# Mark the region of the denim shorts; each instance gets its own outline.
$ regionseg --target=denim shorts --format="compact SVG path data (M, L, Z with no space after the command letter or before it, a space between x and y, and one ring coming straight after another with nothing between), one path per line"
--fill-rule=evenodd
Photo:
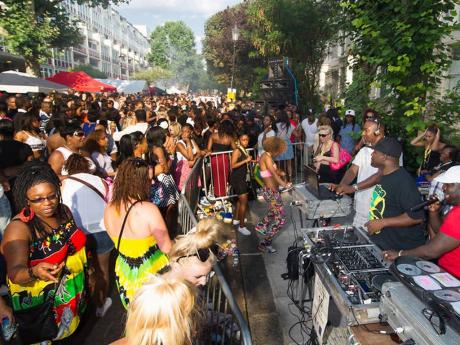
M94 253L99 254L97 255L105 254L111 251L114 247L114 245L111 239L108 235L106 231L102 231L102 232L93 233L91 234L87 234L87 248Z

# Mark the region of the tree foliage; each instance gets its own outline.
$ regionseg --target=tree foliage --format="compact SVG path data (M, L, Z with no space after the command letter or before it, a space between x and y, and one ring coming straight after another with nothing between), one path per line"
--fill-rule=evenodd
M40 72L40 63L51 56L51 48L63 48L79 44L82 38L76 25L76 21L70 19L68 14L64 9L62 4L63 0L3 0L4 5L0 13L0 25L6 32L4 39L5 45L14 53L23 56L26 62L26 66L30 69L38 76ZM91 6L101 5L106 7L111 3L115 4L120 3L127 2L127 0L70 0L79 4L85 3Z
M251 24L255 26L251 38L259 53L266 57L275 56L285 56L290 58L292 68L299 81L301 102L311 105L316 102L320 70L328 49L329 44L333 42L339 31L337 23L337 14L340 9L336 0L254 0L249 3L249 16Z
M382 114L389 134L400 138L408 145L407 139L415 135L417 131L426 127L429 122L435 122L442 127L448 128L459 119L460 100L457 89L444 95L439 94L440 81L445 77L452 59L448 42L452 31L457 27L455 5L460 3L458 0L422 0L410 1L402 0L366 1L340 0L343 11L343 26L345 33L351 40L351 53L354 58L354 80L345 93L346 102L361 103L362 107L369 105L377 109ZM369 100L367 91L372 86L381 92L378 98ZM411 168L418 166L414 155L405 155ZM355 97L361 89L364 97Z
M107 78L107 75L103 72L94 68L93 66L85 64L86 65L77 65L70 71L76 71L74 72L82 71L94 78L105 79Z
M392 123L403 130L411 132L424 126L424 120L437 113L427 109L427 104L435 102L439 105L438 87L450 64L451 57L447 40L455 27L454 21L456 16L455 5L460 3L458 0L408 1L395 0L377 1L362 1L342 0L341 5L344 11L345 26L352 43L351 51L355 61L355 70L368 66L366 74L370 77L354 79L352 86L366 89L366 85L355 85L364 83L373 84L381 88L380 102L382 110L387 110L392 116Z
M147 70L145 70L139 71L133 74L130 78L136 80L145 80L150 84L154 84L159 81L164 80L170 79L172 77L172 73L168 70L166 70L160 67L154 67Z
M206 61L207 70L216 80L220 85L230 86L232 71L234 74L234 86L239 89L248 90L254 89L257 90L260 79L255 69L265 68L265 61L257 51L251 40L250 33L255 29L253 25L249 23L248 12L248 3L243 3L219 12L210 17L205 24L205 37L203 41L203 55ZM232 29L236 24L240 33L238 41L233 42L232 37ZM233 56L234 42L235 44L235 64L233 67Z
M151 46L151 51L148 57L149 62L154 66L160 67L166 69L170 69L171 65L176 62L173 60L177 58L177 54L186 55L195 53L195 38L192 30L182 21L175 21L173 22L167 22L161 26L157 26L150 36Z
M183 21L176 21L174 22L167 22L163 25L156 28L151 35L151 51L148 58L154 69L158 71L161 69L168 72L170 76L169 83L180 84L182 89L193 90L202 89L201 81L207 80L206 73L202 56L197 54L195 46L195 38L192 30Z

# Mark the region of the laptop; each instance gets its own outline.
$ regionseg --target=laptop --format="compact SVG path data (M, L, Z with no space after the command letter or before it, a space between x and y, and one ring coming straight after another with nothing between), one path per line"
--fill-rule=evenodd
M319 176L314 168L305 164L306 189L318 199L321 200L336 200L340 198L335 192L331 191L325 186L319 184Z

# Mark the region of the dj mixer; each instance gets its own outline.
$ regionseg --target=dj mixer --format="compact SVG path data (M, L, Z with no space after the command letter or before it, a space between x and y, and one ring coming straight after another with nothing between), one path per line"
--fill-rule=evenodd
M380 249L370 241L364 230L348 226L343 227L331 227L303 229L304 241L305 246L310 253L310 257L315 266L316 271L330 292L337 306L345 318L344 322L349 325L379 322L379 307L382 285L387 282L396 280L388 271L390 263L383 260Z

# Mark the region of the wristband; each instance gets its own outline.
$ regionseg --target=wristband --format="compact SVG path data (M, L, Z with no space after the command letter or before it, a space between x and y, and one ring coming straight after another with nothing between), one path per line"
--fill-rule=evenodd
M358 185L357 184L353 184L352 187L354 188L355 192L359 191Z
M398 257L401 257L402 255L403 250L400 250L398 253Z

